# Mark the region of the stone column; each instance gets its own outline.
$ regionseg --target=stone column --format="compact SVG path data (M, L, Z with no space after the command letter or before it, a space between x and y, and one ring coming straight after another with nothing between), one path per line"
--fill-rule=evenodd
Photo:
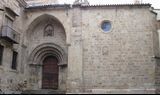
M82 81L82 61L83 63L82 56L82 25L81 27L82 16L81 9L78 7L74 7L72 13L72 24L71 41L71 46L69 47L68 60L69 58L68 63L68 83L67 87L68 93L81 93L82 91L83 82Z

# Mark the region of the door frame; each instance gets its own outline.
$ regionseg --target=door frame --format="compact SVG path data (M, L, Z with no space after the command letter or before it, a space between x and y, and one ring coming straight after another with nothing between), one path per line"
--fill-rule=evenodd
M59 64L58 66L59 61L57 57L53 55L49 56L48 56L43 59L42 64L43 62L42 69L42 74L41 72L42 76L41 74L42 78L41 87L43 89L49 89L58 90L59 89L59 72L60 68L59 70ZM57 63L57 69L58 69L57 73L58 75L56 77L58 78L57 83L57 88L56 89L52 88L45 88L43 87L43 83L44 73L43 75L44 71L44 67L43 67L45 63L44 61L48 58L50 57L55 58L57 61L56 65ZM53 84L53 86L54 86L54 85Z
M59 63L58 62L59 70L59 90L61 90L66 91L67 89L67 80L68 64L67 66L68 62L68 50L59 46L59 45L52 43L45 43L41 44L32 49L29 55L28 61L29 67L29 72L30 70L29 75L30 75L28 79L30 82L31 80L31 84L28 85L28 89L29 88L37 90L41 90L42 88L42 70L43 60L48 56L54 56L58 59ZM34 73L36 74L33 74Z

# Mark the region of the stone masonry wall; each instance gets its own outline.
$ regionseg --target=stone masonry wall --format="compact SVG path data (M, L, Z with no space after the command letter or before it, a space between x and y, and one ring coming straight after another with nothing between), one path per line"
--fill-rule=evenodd
M19 14L20 14L20 8L18 2L15 0L9 1L11 0L1 0L0 8L9 7L10 8L15 12Z
M157 61L156 68L156 93L159 94L160 92L160 63L159 65L160 61L160 56L157 56L156 61ZM158 43L159 47L160 47L160 10L155 10L155 11L157 14L157 33L159 40L158 38ZM160 48L159 50L158 52L160 53Z
M62 84L61 90L67 90L68 93L137 93L155 93L155 83L159 84L157 75L159 75L159 64L158 66L159 61L154 58L157 54L158 56L159 46L157 46L158 41L156 25L156 15L149 11L149 6L130 6L86 7L74 7L71 9L53 9L55 8L43 9L27 10L23 11L23 8L20 8L16 0L1 0L0 8L7 6L14 10L19 16L15 19L14 23L13 28L21 34L21 39L20 44L11 46L11 44L3 40L0 40L0 44L5 47L3 55L4 55L3 59L2 66L0 66L0 93L8 93L6 94L15 93L21 93L21 91L26 89L33 90L37 90L41 89L41 68L37 67L33 68L29 66L30 62L29 57L33 50L38 46L45 43L53 43L57 44L63 48L67 58L64 62L68 63L68 67L60 71L60 81ZM56 32L54 37L43 37L43 30L48 20L46 18L50 17L54 20L55 28ZM18 61L18 70L11 70L12 53L13 49L19 52ZM105 34L101 28L101 24L105 19L111 22L112 26L111 30ZM0 10L0 26L2 26L5 12Z
M82 28L83 34L83 70L84 88L86 93L154 93L155 89L155 59L153 58L154 54L153 41L153 32L156 32L156 15L150 12L148 7L138 7L134 6L134 7L124 7L119 7L85 8L83 10L83 30ZM112 28L109 33L104 33L101 27L101 23L105 20L109 20L112 24Z
M20 93L20 91L24 90L24 89L26 86L25 79L20 69L23 65L21 63L21 42L20 40L20 44L16 45L12 45L12 44L4 40L0 39L0 44L4 46L4 50L3 54L2 65L0 67L0 94L3 93L7 94L16 93ZM22 25L23 11L22 13L23 8L19 6L19 3L15 0L1 0L0 3L0 7L1 9L5 9L5 7L9 7L11 9L20 16L14 19L13 25L13 29L20 33L20 35L22 31L21 27ZM19 52L17 61L17 70L12 70L11 68L12 60L12 56L13 50ZM4 22L6 11L0 11L0 29L1 29L4 23Z

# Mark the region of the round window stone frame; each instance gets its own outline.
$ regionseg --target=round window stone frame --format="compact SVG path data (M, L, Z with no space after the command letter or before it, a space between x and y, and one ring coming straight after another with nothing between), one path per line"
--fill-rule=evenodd
M112 22L108 20L104 20L103 22L102 20L101 26L100 26L102 31L105 33L107 33L111 32L112 28ZM104 23L109 23L110 25L109 29L107 30L103 29L103 24L106 24Z

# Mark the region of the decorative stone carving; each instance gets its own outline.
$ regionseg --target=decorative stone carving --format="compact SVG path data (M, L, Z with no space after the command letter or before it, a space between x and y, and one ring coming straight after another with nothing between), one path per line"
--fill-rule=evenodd
M44 28L44 37L53 36L54 36L54 29L53 25L49 24Z

